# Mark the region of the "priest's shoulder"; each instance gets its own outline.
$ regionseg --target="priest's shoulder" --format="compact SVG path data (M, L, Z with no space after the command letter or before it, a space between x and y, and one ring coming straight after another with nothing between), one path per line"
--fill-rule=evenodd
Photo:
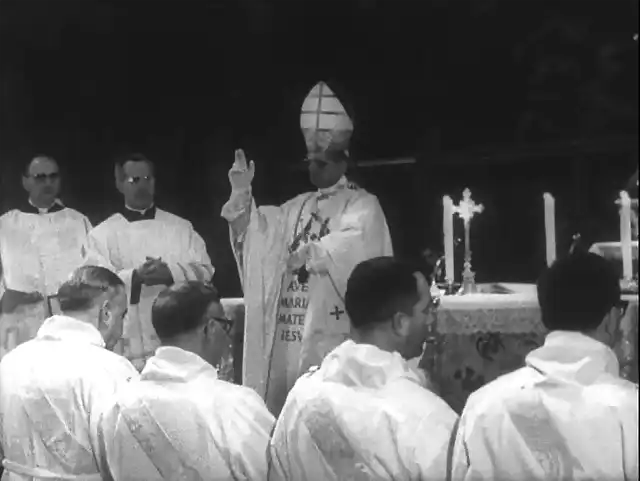
M124 218L120 213L114 213L106 219L98 224L94 227L93 231L101 231L107 229L107 230L121 223Z
M530 369L524 367L500 376L496 379L484 385L470 395L465 406L465 411L485 412L500 408L504 400L521 391L523 387L530 384L537 379Z
M361 202L370 207L380 206L380 201L376 195L368 191L364 188L353 182L348 182L347 189L352 193L351 202L357 201Z
M16 217L16 215L20 213L21 212L17 209L10 209L6 211L1 215L0 216L0 223L5 223L9 222Z
M61 212L65 213L72 218L76 220L83 221L87 220L88 222L88 218L86 215L79 211L73 208L69 207L65 207Z
M224 380L218 379L218 382L222 384L225 388L218 389L216 398L222 405L240 407L264 406L264 401L256 391L249 387L235 384Z
M164 210L158 208L156 211L156 220L169 224L183 227L189 229L193 229L192 223L188 220L177 215Z

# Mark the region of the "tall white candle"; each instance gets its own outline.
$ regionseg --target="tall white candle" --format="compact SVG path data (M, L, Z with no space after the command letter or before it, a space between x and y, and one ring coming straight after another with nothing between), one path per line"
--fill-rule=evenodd
M443 227L444 239L445 261L445 273L447 282L453 283L455 281L454 260L454 244L453 221L453 200L448 196L443 196Z
M546 257L548 266L552 265L556 258L556 244L555 221L555 201L553 197L550 193L543 193L544 202L545 218Z
M621 249L623 269L623 279L628 280L632 280L632 244L631 221L631 201L627 191L620 191L620 221Z

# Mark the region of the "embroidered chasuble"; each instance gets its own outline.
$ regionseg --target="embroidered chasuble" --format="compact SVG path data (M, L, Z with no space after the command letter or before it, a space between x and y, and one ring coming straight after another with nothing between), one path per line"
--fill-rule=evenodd
M176 347L162 346L147 363L138 381L122 388L110 403L100 423L98 437L104 440L100 456L105 459L114 481L163 481L167 480L204 481L228 480L267 481L267 450L269 440L275 421L262 400L253 390L220 380L215 368L195 354Z
M606 345L581 333L555 330L547 335L544 345L527 354L524 367L500 377L471 394L462 413L452 453L452 479L456 481L485 480L507 481L514 480L546 481L551 480L639 480L638 431L638 385L621 378L618 360L614 352Z
M126 285L130 303L124 326L123 339L119 342L114 351L127 357L139 370L143 368L145 361L152 356L159 345L159 341L151 322L151 308L156 296L167 286L142 286L140 293L132 292L132 277L134 270L144 264L148 257L159 258L168 265L175 283L196 280L210 282L214 273L204 240L194 229L191 222L155 207L143 213L138 213L127 210L114 214L91 231L88 238L88 254L87 263L106 267L120 276Z
M355 265L368 258L392 254L391 242L385 217L376 197L350 183L344 177L334 186L315 193L303 194L278 207L274 206L257 207L249 191L232 193L231 200L222 208L222 215L230 222L231 242L238 265L245 298L245 337L243 365L243 384L256 390L265 400L270 411L277 417L289 391L297 378L311 367L320 363L325 355L349 337L350 322L345 312L344 295L348 278ZM310 244L310 256L305 267L309 273L306 284L300 273L286 273L286 262L292 247Z
M98 329L89 323L61 315L55 315L44 321L35 338L17 347L0 362L0 452L0 459L4 458L4 481L59 480L98 481L105 479L96 460L97 426L102 406L127 382L138 377L138 373L126 359L106 349L104 341Z
M20 344L34 338L38 330L48 315L57 313L57 304L53 297L61 285L77 267L83 265L87 235L92 226L85 216L76 210L64 207L59 200L50 209L39 209L27 203L19 209L12 210L0 217L0 300L0 358Z

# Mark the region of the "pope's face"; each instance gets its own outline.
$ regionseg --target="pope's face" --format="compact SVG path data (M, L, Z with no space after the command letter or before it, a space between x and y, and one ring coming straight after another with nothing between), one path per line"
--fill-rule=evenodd
M310 156L307 160L310 179L311 183L319 189L331 187L336 184L345 173L346 171L346 162L341 160L335 161L326 160L320 156Z
M58 166L54 159L43 157L37 157L31 163L28 171L23 178L23 186L28 193L31 200L36 206L44 208L50 207L58 196L60 191L60 175Z
M148 162L140 161L130 161L125 163L118 179L118 189L124 196L126 205L134 209L144 210L151 206L154 202L155 188L155 180L152 167Z

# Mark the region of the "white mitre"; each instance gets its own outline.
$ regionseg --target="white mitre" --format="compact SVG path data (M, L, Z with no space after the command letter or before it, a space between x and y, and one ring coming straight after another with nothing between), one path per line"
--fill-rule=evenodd
M303 102L300 120L300 124L305 140L308 153L313 154L323 154L328 151L348 151L350 141L353 131L353 123L341 102L325 82L318 82L311 90Z

